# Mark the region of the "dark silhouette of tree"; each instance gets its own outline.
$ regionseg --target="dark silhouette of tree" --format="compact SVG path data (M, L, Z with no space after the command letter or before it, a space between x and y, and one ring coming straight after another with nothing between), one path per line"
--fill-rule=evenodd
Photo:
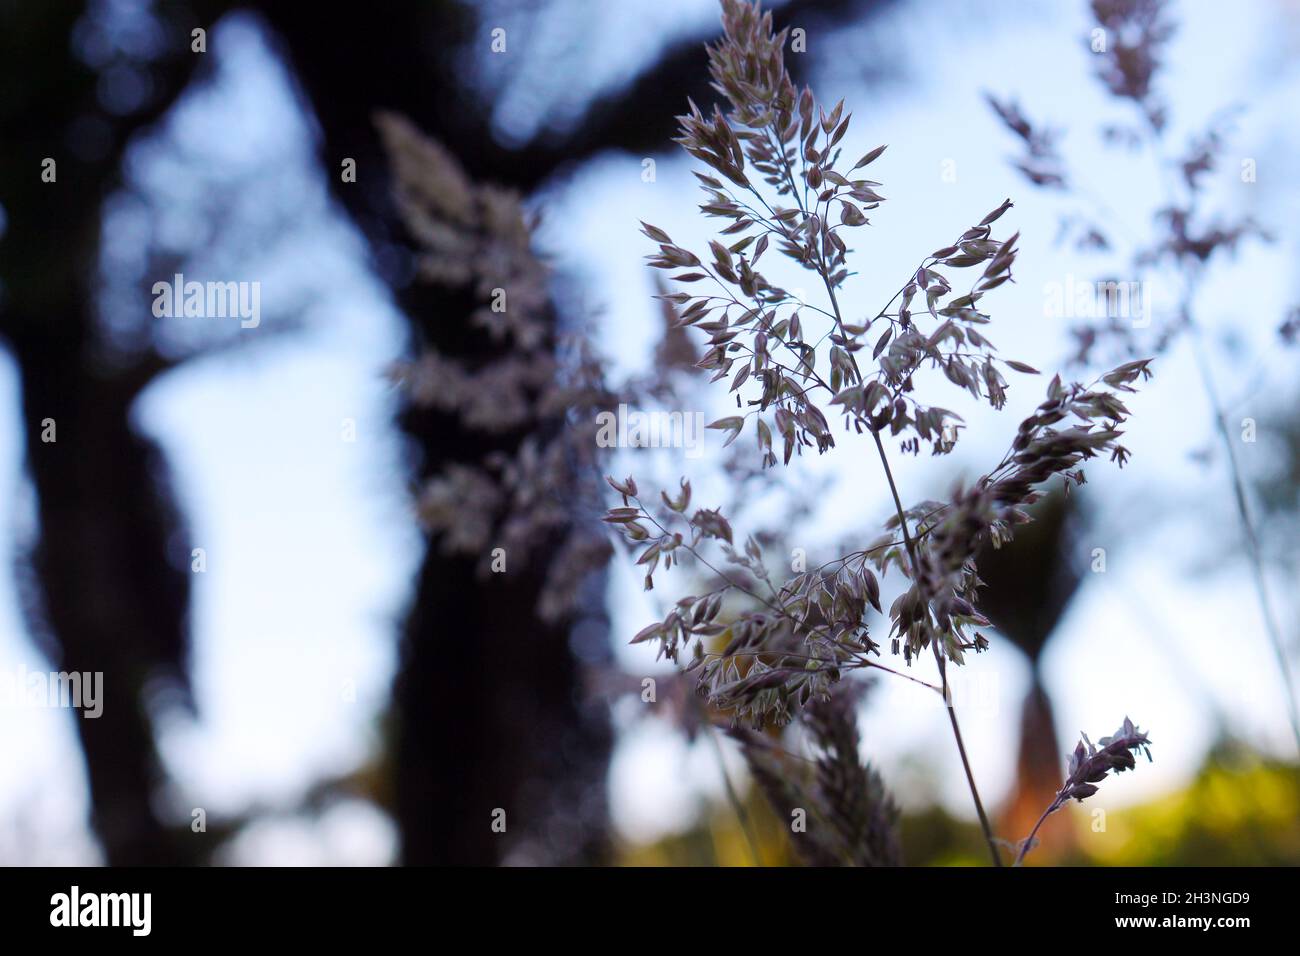
M1082 581L1074 537L1082 520L1075 497L1054 491L1032 507L1033 521L1018 527L1014 540L1000 548L985 546L976 561L984 583L980 606L996 628L1026 654L1030 667L1030 685L1021 704L1020 733L1015 776L1016 785L1002 816L1002 828L1008 839L1019 839L1029 831L1060 786L1064 754L1060 748L1051 698L1043 682L1040 667L1043 651ZM1057 856L1072 843L1066 816L1049 820L1040 831L1047 852Z
M20 369L27 458L41 519L26 602L42 647L65 670L103 670L108 699L102 719L76 723L89 772L95 826L111 864L193 862L209 847L193 833L170 839L152 804L161 775L148 714L152 681L161 674L185 686L188 590L180 521L159 449L130 422L134 399L169 363L149 346L127 356L103 350L95 297L103 202L119 186L125 146L165 114L206 60L190 50L190 32L235 9L253 8L270 28L319 124L321 158L338 201L364 234L410 325L412 340L471 360L485 346L443 316L465 315L467 304L445 290L407 284L405 245L373 116L379 107L402 113L449 148L474 177L529 192L604 149L651 156L665 151L687 98L711 102L699 40L674 45L624 86L599 97L567 131L508 146L497 141L464 69L474 31L473 6L447 0L389 4L371 11L312 9L261 0L245 5L195 0L161 8L162 44L148 57L124 65L148 79L146 99L128 110L101 101L105 73L78 59L73 28L92 5L0 3L0 124L0 188L8 233L0 240L0 332ZM604 714L584 703L571 621L545 624L533 613L541 569L485 587L469 562L428 551L422 561L403 635L394 706L396 783L393 806L407 863L496 863L512 844L492 838L488 813L512 800L543 806L602 786L610 736ZM474 460L517 444L521 437L469 435L450 419L410 409L400 423L419 451L418 475L428 475L449 460ZM777 13L778 24L833 25L881 4L879 0L793 0ZM551 835L551 857L574 861L600 858L602 803L584 821L585 838L560 828ZM358 182L339 182L339 163L347 156L358 163ZM58 184L40 182L41 160L58 159ZM58 442L41 441L41 421L55 420Z
M78 58L72 36L83 11L78 5L0 3L0 60L4 75L0 107L0 197L7 225L0 243L0 272L5 288L0 307L0 334L19 367L27 465L36 495L39 537L30 555L23 602L42 649L61 670L103 672L104 705L101 717L75 721L88 771L94 823L110 865L191 862L202 849L202 840L171 841L150 802L161 775L148 713L154 679L169 679L186 692L188 569L173 545L183 526L174 504L164 462L155 444L135 429L129 416L136 396L168 363L150 349L111 357L102 346L96 295L102 205L120 183L121 158L132 136L161 118L204 60L190 53L189 29L209 22L179 6L160 20L166 42L159 58L130 65L147 76L151 95L129 112L114 115L99 100L101 74ZM41 181L45 158L55 159L56 182ZM52 420L55 441L44 441L46 420Z

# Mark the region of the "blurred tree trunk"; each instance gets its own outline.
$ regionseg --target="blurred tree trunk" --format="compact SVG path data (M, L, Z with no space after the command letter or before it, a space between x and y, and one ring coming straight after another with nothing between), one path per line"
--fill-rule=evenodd
M31 557L39 594L29 595L29 616L38 631L52 639L51 660L57 669L102 673L102 714L97 718L75 717L88 774L93 822L110 865L129 865L193 862L204 849L197 837L191 844L169 845L151 802L161 775L147 709L152 680L166 674L183 683L187 649L188 568L168 560L169 539L180 530L157 447L127 424L136 392L131 382L87 369L83 321L93 310L72 304L62 323L47 317L45 333L15 336L11 344L22 372L22 401L29 472L37 492L40 535ZM42 421L53 420L57 441L44 442Z
M1040 664L1044 650L1082 581L1075 552L1078 525L1082 521L1076 492L1070 496L1053 491L1032 507L1034 521L1017 527L1014 540L998 549L986 544L975 561L984 582L978 605L1000 633L1026 653L1030 667L1030 685L1022 702L1015 785L998 823L1001 834L1012 841L1025 838L1059 789L1064 778L1064 757L1057 733L1051 699L1041 680ZM1058 813L1045 822L1037 835L1043 846L1027 858L1032 863L1042 864L1066 856L1076 844L1070 813Z
M183 29L170 32L171 46L147 68L153 98L127 117L105 114L97 101L97 74L76 58L71 36L82 11L76 4L0 4L0 67L5 73L0 105L0 198L7 222L0 248L0 333L18 366L28 471L35 490L39 530L22 596L33 632L52 665L66 671L103 672L103 712L98 719L75 718L89 779L93 823L110 864L186 863L197 860L205 848L200 838L170 843L152 803L161 776L147 708L154 678L168 677L186 691L188 569L168 555L181 527L158 448L129 422L134 401L159 366L152 352L112 366L101 359L96 297L102 203L118 185L122 155L131 136L168 110L200 60L189 52L188 27L205 22L186 14ZM57 180L42 182L42 162L47 156L57 162ZM45 420L53 420L55 441L43 441Z
M570 648L573 620L547 623L536 612L547 569L541 560L485 582L476 572L477 560L428 547L423 558L403 631L394 698L395 815L401 832L402 859L405 864L498 864L512 857L550 863L597 863L605 858L604 778L610 742L607 714L585 702L578 662ZM453 152L473 151L467 142L486 133L462 116L449 125L444 108L457 101L448 79L468 15L456 5L404 5L379 17L306 17L281 5L266 4L264 10L311 102L321 128L323 163L336 195L368 237L377 260L405 255L411 244L391 198L391 180L373 119L376 106L396 105L430 126ZM443 355L472 362L490 360L500 348L468 323L475 302L467 295L423 284L402 285L399 267L393 292L410 325L413 351L434 347ZM527 434L490 435L464 426L456 416L408 405L400 423L419 448L418 479L439 473L447 462L481 463L495 452L514 454ZM345 156L357 160L358 183L342 183L338 166ZM492 813L506 810L506 834L492 832Z
M1008 803L1001 813L1000 830L1005 838L1015 841L1025 837L1054 798L1064 778L1063 761L1059 746L1051 700L1043 684L1035 660L1031 674L1031 683L1023 701L1020 722L1020 741L1017 755L1015 784ZM1037 838L1042 845L1027 858L1032 863L1039 864L1061 859L1077 845L1071 813L1065 812L1050 816L1040 827Z
M414 600L404 627L396 697L397 815L405 863L498 863L513 843L489 830L491 810L571 804L570 818L582 824L566 832L562 816L552 818L547 839L560 862L591 862L602 856L603 784L610 741L606 715L584 704L578 662L570 645L572 622L547 626L534 612L545 569L533 568L487 587L474 574L474 561L426 551ZM402 114L451 151L473 178L530 193L561 169L610 148L655 155L670 148L675 119L690 94L703 103L710 98L703 44L696 40L670 47L622 89L590 105L583 118L564 133L508 146L494 139L488 107L463 77L475 57L476 10L455 1L392 5L376 16L311 15L263 0L255 4L283 42L282 52L303 87L321 127L323 164L335 195L366 235L408 321L416 350L431 344L444 356L473 359L479 346L464 330L470 307L426 286L407 286L408 270L391 267L394 250L406 247L372 116L378 108ZM498 450L513 451L523 436L507 436L504 444L466 430L448 416L408 409L401 424L419 445L421 478L438 472L448 461L475 462ZM823 21L867 6L859 0L795 0L778 17L809 13ZM357 183L341 183L340 164L346 157L357 161ZM601 804L584 812L573 801Z

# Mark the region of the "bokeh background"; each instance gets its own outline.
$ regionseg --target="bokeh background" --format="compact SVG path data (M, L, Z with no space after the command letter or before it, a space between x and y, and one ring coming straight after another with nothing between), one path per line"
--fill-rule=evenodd
M104 671L105 717L0 701L0 863L17 864L753 863L727 786L747 808L763 863L793 862L782 824L766 810L727 740L639 697L645 675L672 685L669 669L627 638L661 614L671 588L647 593L623 554L590 584L586 612L556 627L430 544L414 514L418 480L432 462L464 453L463 435L411 426L388 366L465 321L463 309L415 284L373 111L395 110L445 146L473 179L513 188L540 217L535 243L552 270L555 322L589 330L615 384L649 372L664 330L639 219L698 249L710 233L696 211L691 162L670 141L688 95L709 103L703 46L719 29L713 0L421 2L335 12L279 3L0 0L0 501L0 669ZM1100 737L1129 715L1153 736L1155 761L1111 781L1091 803L1052 819L1033 863L1300 863L1300 778L1282 681L1264 632L1223 452L1191 348L1175 342L1132 407L1129 468L1094 468L1083 493L1051 509L1004 570L992 647L953 678L976 777L1007 839L1023 837L1081 730ZM1097 134L1128 115L1095 78L1086 3L968 5L938 0L791 0L771 4L779 25L805 29L808 46L788 62L829 103L844 96L855 116L849 152L891 144L872 170L889 199L859 237L851 311L879 307L925 255L1011 196L1007 223L1022 233L1016 279L990 299L995 340L1007 354L1050 371L1071 355L1070 321L1046 313L1046 289L1127 269L1123 254L1085 254L1060 236L1062 217L1083 213L1131 236L1147 232L1170 170ZM1223 108L1240 107L1205 187L1207 208L1254 218L1271 234L1211 263L1196 306L1229 424L1254 421L1257 439L1236 446L1284 639L1295 666L1300 444L1294 352L1277 333L1300 296L1299 155L1300 5L1291 0L1169 4L1175 33L1156 83L1172 117L1166 141L1180 148ZM876 682L860 714L864 748L902 804L908 863L981 863L981 848L943 708L905 682ZM784 481L808 512L785 537L824 559L857 527L866 536L891 510L868 458L848 441L831 456L796 459ZM1041 388L1030 382L1001 414L959 408L971 427L951 458L902 460L899 483L933 498L1000 451ZM1010 164L1019 147L984 101L990 91L1059 129L1059 150L1088 183L1090 199L1035 189ZM149 288L179 271L189 279L261 282L262 324L153 317ZM608 470L722 493L713 432L701 461L676 450L620 450ZM1167 278L1151 274L1156 321L1175 306ZM710 420L726 413L722 395L688 391ZM520 826L492 834L490 811L507 804ZM44 418L57 420L58 443L40 441ZM44 158L57 159L57 181L41 181Z

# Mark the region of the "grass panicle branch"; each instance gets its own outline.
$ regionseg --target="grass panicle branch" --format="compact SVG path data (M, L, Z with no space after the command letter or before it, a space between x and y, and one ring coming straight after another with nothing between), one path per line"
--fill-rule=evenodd
M882 202L881 184L864 176L886 147L874 147L854 162L842 155L852 118L842 101L827 109L793 81L782 59L786 38L755 3L722 0L724 36L709 49L711 79L723 102L706 112L692 101L680 121L679 145L709 170L695 173L704 192L703 215L722 223L706 254L694 252L651 223L641 229L656 246L648 264L667 273L676 290L660 294L683 328L704 335L706 349L697 365L734 396L738 412L711 423L728 445L752 433L761 466L771 469L807 452L829 453L840 435L872 434L894 510L877 539L826 564L779 578L757 532L740 541L722 508L693 506L690 481L643 500L634 479L606 479L622 501L603 516L634 554L649 591L658 572L685 562L707 569L713 579L703 592L676 598L665 615L638 632L632 643L656 643L659 656L684 664L712 708L731 717L757 782L772 799L790 800L804 793L753 730L799 721L834 759L844 759L849 738L828 736L827 711L845 674L874 668L908 677L875 661L886 649L870 632L872 612L889 619L888 651L914 666L923 650L936 661L938 684L908 678L941 694L992 861L1002 863L953 708L948 669L987 647L975 557L983 543L1004 544L1051 481L1082 485L1085 463L1102 456L1123 466L1130 452L1119 442L1129 413L1122 396L1151 374L1146 360L1127 360L1086 386L1051 378L1043 401L1020 423L1003 458L972 483L955 487L947 500L904 504L884 443L895 441L901 454L947 456L957 445L965 427L960 415L932 401L930 381L999 410L1005 405L1010 377L1039 374L1025 362L1003 358L989 337L984 298L1014 277L1018 235L994 236L1009 200L920 261L877 312L846 313L845 283L866 268L850 267L850 237ZM844 844L818 847L834 859L868 863L890 857L858 827L847 826L846 780L871 792L879 779L854 777L845 767L822 779L823 811ZM769 250L815 276L826 299L813 303L772 282L759 266ZM895 571L902 590L887 610L881 604L881 578Z
M1240 526L1261 617L1285 694L1287 712L1296 747L1300 751L1300 708L1282 633L1272 606L1257 527L1250 510L1242 468L1202 338L1204 333L1196 315L1197 293L1210 264L1235 253L1243 240L1272 238L1251 216L1206 216L1206 182L1227 146L1234 111L1228 108L1213 115L1180 155L1167 157L1168 106L1159 96L1156 83L1175 30L1165 0L1091 0L1092 20L1112 43L1098 54L1098 78L1113 98L1137 115L1137 128L1108 123L1104 137L1142 151L1155 165L1165 193L1161 202L1151 210L1151 230L1146 236L1126 236L1130 261L1135 275L1163 267L1181 287L1176 308L1159 322L1125 323L1115 314L1080 324L1072 331L1078 343L1077 362L1089 363L1095 350L1106 349L1112 354L1158 354L1172 349L1184 336L1189 340L1213 419L1213 426L1224 450L1235 513ZM1026 151L1014 164L1031 183L1085 199L1084 207L1107 213L1101 220L1084 213L1068 217L1066 224L1080 251L1105 252L1121 248L1110 227L1118 221L1082 182L1082 172L1070 168L1056 147L1057 134L1030 120L1015 102L987 97L1000 121L1018 138ZM1279 330L1283 343L1293 340L1300 323L1287 319ZM1141 340L1137 329L1150 327L1150 341Z
M1021 866L1027 854L1037 845L1036 834L1046 819L1072 799L1081 802L1099 791L1098 785L1112 770L1117 773L1133 769L1136 765L1135 754L1141 752L1151 759L1150 750L1151 743L1146 732L1140 732L1127 716L1114 735L1102 738L1096 746L1084 735L1070 756L1065 782L1038 820L1028 836L1020 843L1014 865Z

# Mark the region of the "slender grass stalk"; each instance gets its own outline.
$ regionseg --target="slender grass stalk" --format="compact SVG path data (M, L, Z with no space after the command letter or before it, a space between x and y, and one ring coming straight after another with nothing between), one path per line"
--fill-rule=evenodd
M1059 809L1061 805L1059 794L1040 816L1029 834L1022 843L1012 865L1014 867L1019 867L1028 853L1036 844L1036 834L1049 815Z
M1231 433L1227 425L1226 411L1220 398L1211 366L1202 341L1202 331L1192 312L1195 291L1199 284L1202 265L1185 266L1187 286L1181 302L1180 313L1188 332L1200 379L1210 406L1215 428L1221 439L1226 454L1235 505L1244 539L1260 613L1286 695L1289 721L1298 752L1300 752L1300 707L1291 675L1282 633L1273 611L1257 531L1250 513L1244 480ZM1165 174L1167 165L1159 136L1155 130L1148 130L1148 138L1169 202L1174 203L1174 189Z
M940 651L937 640L931 643L940 677L942 694L973 802L976 809L983 833L995 866L1001 867L1003 863L991 825L983 805L963 741L947 677L946 661ZM905 514L884 446L877 431L872 430L873 435L883 469L891 491L905 545L914 573L919 574L919 562L907 523Z
M1101 738L1096 746L1084 735L1070 756L1066 780L1035 824L1030 833L1021 843L1012 866L1020 866L1028 853L1036 844L1036 834L1046 819L1072 799L1081 802L1097 792L1099 783L1113 771L1118 773L1133 769L1136 765L1135 753L1144 753L1150 761L1150 741L1148 735L1140 730L1126 717L1120 727L1113 735Z
M1199 328L1189 318L1192 346L1203 386L1210 404L1216 428L1226 453L1236 510L1246 544L1246 549L1261 615L1287 699L1289 720L1298 752L1300 749L1300 710L1281 631L1273 611L1258 537L1250 511L1242 473L1231 432L1227 425L1226 414L1219 397L1214 377L1202 344Z

